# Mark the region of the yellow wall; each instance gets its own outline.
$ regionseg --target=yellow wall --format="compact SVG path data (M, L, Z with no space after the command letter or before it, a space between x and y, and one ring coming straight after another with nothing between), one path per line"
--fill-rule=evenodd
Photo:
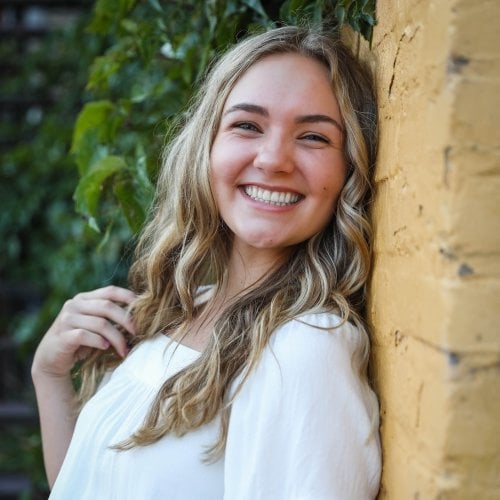
M370 57L376 65L380 106L381 139L376 175L374 271L371 284L369 318L373 327L374 378L381 400L384 469L380 498L393 500L464 499L486 500L500 497L500 138L500 0L377 0L378 23Z

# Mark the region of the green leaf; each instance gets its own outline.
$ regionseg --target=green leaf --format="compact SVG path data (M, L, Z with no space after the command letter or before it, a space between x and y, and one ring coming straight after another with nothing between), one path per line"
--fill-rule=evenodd
M259 14L261 16L266 19L268 17L260 1L261 0L243 0L243 4L249 7Z
M99 226L95 217L89 217L87 221L89 227L97 233L100 233L101 231L100 227Z
M312 21L314 26L318 26L319 27L322 25L323 17L324 6L322 1L320 0L316 0L315 4L311 7L313 7L312 14Z
M125 169L126 165L125 161L122 157L110 155L98 161L88 173L81 178L77 186L74 196L77 210L82 214L88 218L95 217L99 200L104 189L105 182L112 176L121 170ZM97 221L93 221L95 227L98 227Z
M120 26L127 32L131 34L137 34L139 30L139 27L137 23L129 19L122 19L121 23L120 21Z
M106 229L97 248L98 253L102 251L105 247L108 242L109 242L113 226L113 222L111 220L111 222L107 224ZM101 232L99 227L96 224L96 227L91 226L95 230L99 233ZM95 223L95 218L90 218L89 223L89 225L91 225L91 221L92 219Z
M346 12L345 7L339 4L338 4L335 9L335 15L338 20L339 24L340 25L341 25L345 22Z
M150 179L148 174L147 161L147 157L143 147L141 144L138 144L136 151L135 174L135 178L144 194L147 205L151 201L154 189L154 187ZM145 210L149 207L145 206Z
M79 114L74 129L71 150L72 152L78 149L81 141L86 133L91 130L96 131L96 138L99 140L106 140L108 128L108 120L110 115L114 110L114 105L108 100L101 100L87 103Z
M92 90L99 90L104 91L108 90L111 77L117 73L121 66L120 62L118 61L113 53L109 53L105 55L98 57L94 60L90 69L90 73L89 80L87 84L87 89Z
M134 7L138 0L97 0L94 5L94 10L92 22L90 24L88 29L93 32L103 34L108 34L115 31L121 18Z
M137 195L137 191L133 183L130 178L121 178L115 184L113 188L114 193L119 202L127 222L133 233L138 232L143 224L145 219L146 209Z
M73 133L73 137L70 152L76 160L81 175L84 175L91 170L95 162L108 154L109 146L115 138L118 129L126 117L123 106L116 106L108 100L104 100L87 103L79 114Z
M159 14L162 14L163 12L162 8L158 0L148 0L149 5Z
M120 0L97 0L94 5L93 18L89 26L89 28L92 32L104 34L112 29L115 24L115 20L113 17L120 11Z
M78 167L80 175L85 175L85 173L89 171L94 164L109 154L109 149L106 145L101 144L97 137L97 130L91 129L87 131L79 141L78 148L74 148L71 152L74 159Z

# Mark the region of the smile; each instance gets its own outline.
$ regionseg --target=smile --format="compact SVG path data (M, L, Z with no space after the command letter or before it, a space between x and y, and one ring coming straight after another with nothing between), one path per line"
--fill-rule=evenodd
M281 206L291 205L297 203L302 196L296 193L286 192L272 191L260 188L261 187L251 186L244 186L243 189L248 196L254 200L272 205Z

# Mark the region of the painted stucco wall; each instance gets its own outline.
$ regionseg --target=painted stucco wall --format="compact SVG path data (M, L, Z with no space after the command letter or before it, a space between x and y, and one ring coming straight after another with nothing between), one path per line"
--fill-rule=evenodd
M371 52L362 51L376 66L380 108L380 145L376 175L374 271L371 282L369 316L373 329L373 357L374 379L381 401L384 466L380 498L393 500L464 499L487 500L500 497L500 101L500 0L377 0L378 23Z

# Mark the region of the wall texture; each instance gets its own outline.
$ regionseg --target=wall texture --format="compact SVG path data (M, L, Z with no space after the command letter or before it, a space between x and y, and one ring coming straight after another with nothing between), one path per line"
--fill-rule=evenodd
M500 4L499 0L377 0L378 21L371 53L367 55L377 67L380 108L381 139L376 177L375 228L375 257L368 314L373 327L374 378L381 400L384 469L380 498L393 500L466 499L486 500L500 497L500 87Z

